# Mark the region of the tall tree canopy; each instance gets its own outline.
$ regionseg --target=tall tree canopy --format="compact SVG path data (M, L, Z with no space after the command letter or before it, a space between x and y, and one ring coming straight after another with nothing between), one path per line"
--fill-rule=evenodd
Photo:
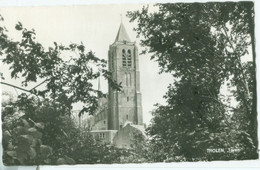
M187 160L198 160L227 159L250 159L258 157L257 148L258 144L257 137L255 77L255 62L251 60L242 61L243 57L247 56L252 47L253 58L255 58L254 47L254 14L252 2L240 2L236 3L193 3L157 4L158 11L150 13L149 6L144 7L139 11L128 12L131 21L136 21L138 25L134 30L142 37L141 45L147 48L142 53L152 53L151 59L157 60L162 72L169 72L178 80L168 87L168 91L165 97L167 100L167 105L163 106L158 106L154 111L154 116L152 124L148 129L148 133L153 136L153 140L156 145L154 149L164 150L166 152L161 152L160 159L171 159L180 156ZM211 154L207 152L207 148L239 148L240 152L222 155ZM225 95L220 92L226 85L228 89L233 89L232 93L238 105L234 106L228 102L224 101Z
M84 45L72 43L68 46L58 45L55 41L52 47L45 47L40 43L36 41L36 34L34 30L28 30L19 22L15 27L17 31L21 33L21 40L14 40L9 37L8 31L3 24L4 19L0 14L0 49L1 65L6 63L9 67L9 72L1 73L1 84L13 87L23 91L17 98L3 102L2 112L3 130L3 161L5 165L28 165L51 164L100 163L109 163L115 161L120 161L120 156L123 151L96 142L92 135L85 131L79 128L71 118L72 104L79 102L84 103L84 107L80 112L90 114L94 113L98 103L98 99L106 95L93 86L93 82L101 76L106 78L113 88L120 90L120 86L115 81L111 79L111 73L106 69L107 61L100 59L91 51L87 52ZM20 79L17 81L22 83L11 84L3 78L9 73L12 79ZM30 83L38 84L30 88Z

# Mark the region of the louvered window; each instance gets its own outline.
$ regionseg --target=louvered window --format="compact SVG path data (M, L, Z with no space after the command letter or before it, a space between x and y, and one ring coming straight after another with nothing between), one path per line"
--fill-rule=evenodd
M122 51L122 63L123 67L126 67L127 66L127 62L126 59L127 61L126 54L126 53L124 49Z
M129 49L127 52L127 66L130 67L131 67L132 63L131 51Z

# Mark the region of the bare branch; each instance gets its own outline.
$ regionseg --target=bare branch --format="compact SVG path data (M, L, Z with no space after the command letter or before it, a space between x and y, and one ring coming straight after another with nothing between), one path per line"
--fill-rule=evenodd
M45 80L31 89L30 91L31 91L35 89L47 81L51 79L47 79Z
M8 83L2 82L0 82L1 84L5 85L18 89L26 92L33 93L31 90L28 90L14 85Z

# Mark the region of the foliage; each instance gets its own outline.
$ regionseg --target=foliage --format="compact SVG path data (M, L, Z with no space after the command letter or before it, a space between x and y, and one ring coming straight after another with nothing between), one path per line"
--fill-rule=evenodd
M36 41L36 35L35 31L24 28L22 24L19 22L15 27L22 35L21 40L15 41L9 38L5 27L0 26L0 41L1 51L0 56L4 57L2 61L4 64L8 64L10 67L11 78L24 78L21 85L25 87L32 82L38 82L39 84L29 90L24 89L24 91L55 101L70 112L72 108L73 103L81 102L85 104L85 106L80 113L81 114L84 112L92 114L97 106L97 98L105 96L102 92L94 88L92 82L101 76L106 78L113 88L120 90L120 86L115 81L111 79L111 74L106 69L106 61L102 59L97 58L92 51L86 52L84 44L78 44L72 43L67 46L59 45L55 42L53 47L44 48L40 43ZM11 85L5 82L1 82L2 84ZM0 23L3 23L3 18L1 17ZM41 89L37 88L41 85Z
M9 107L3 107L2 111L3 115L2 114L3 126L2 124L3 130L3 147L4 151L3 156L3 160L4 164L9 165L16 165L20 164L25 165L37 165L41 163L49 164L51 160L49 158L52 153L52 147L42 144L42 131L44 128L44 124L35 122L30 119L26 119L24 113L16 109L10 110ZM6 114L7 111L10 114Z
M35 99L26 102L22 100L22 103L27 103L27 105L20 105L21 100L8 104L9 107L3 107L2 113L6 116L2 116L3 124L3 130L4 134L3 139L4 158L3 160L6 165L39 165L46 164L50 165L73 164L120 163L123 155L128 155L129 151L125 149L120 149L108 144L103 144L95 139L90 133L79 128L67 113L64 113L62 109L57 109L56 105L51 103L50 101L42 101ZM11 111L9 108L17 108Z
M178 79L171 85L169 85L167 94L164 96L168 104L164 106L158 105L154 112L154 118L152 123L148 130L148 134L152 136L151 143L151 149L159 153L154 157L154 161L188 161L234 159L254 159L258 158L257 147L257 132L255 96L255 71L254 62L250 61L243 62L242 58L246 56L249 52L249 48L251 45L254 54L253 19L253 2L245 2L231 3L193 3L157 4L158 11L150 12L149 6L143 8L139 11L128 12L131 21L137 21L138 26L134 29L138 34L138 36L142 36L141 45L146 47L143 53L148 52L152 54L151 58L157 61L161 69L160 72L166 72ZM223 94L221 94L221 90L226 82L230 82L227 88L232 89L232 94L239 105L233 106L228 102L223 100ZM206 151L212 148L239 148L239 152L227 154L213 154Z
M150 152L149 144L147 138L142 133L138 132L133 132L133 138L131 139L131 143L130 147L125 154L121 155L120 163L137 163L152 162L150 157L154 154Z
M16 101L12 100L2 104L6 106L2 113L4 140L4 163L9 165L54 164L96 163L104 162L108 163L118 159L118 153L124 152L110 146L102 145L95 141L92 136L88 132L82 131L77 127L70 116L73 103L81 102L85 104L84 108L80 111L79 116L84 113L93 114L97 106L97 99L106 95L93 87L93 81L101 76L105 77L113 88L120 90L121 86L111 79L111 74L106 69L106 61L102 59L97 58L92 51L86 52L84 44L78 44L72 43L67 46L59 45L54 41L54 47L44 48L40 43L36 41L36 31L25 29L19 21L15 28L22 36L21 40L16 41L8 37L8 32L4 26L0 25L0 43L2 62L10 66L11 78L23 80L21 86L10 84L1 80L1 83L21 90L26 92L19 95ZM40 83L27 91L27 89L32 82ZM0 22L2 24L4 20L1 15ZM4 80L3 74L1 72L1 79Z
M120 86L111 79L111 74L105 69L106 61L98 59L93 52L86 52L83 44L58 45L55 41L53 47L45 48L36 41L35 31L25 29L20 22L15 27L22 35L22 39L16 42L8 37L7 30L0 25L0 56L4 57L3 62L10 65L11 77L24 79L20 87L3 82L2 83L30 93L22 93L15 102L12 98L3 105L2 117L3 123L3 133L4 163L9 165L56 164L132 163L155 162L228 160L235 159L254 159L258 158L257 148L258 144L257 137L255 76L255 55L252 61L241 61L248 54L250 46L254 56L253 2L239 2L237 3L195 3L157 4L158 10L150 14L149 7L145 7L140 11L129 12L127 16L138 23L136 30L139 36L144 37L140 44L147 48L143 53L153 53L151 58L157 61L162 72L170 73L177 80L168 86L168 91L165 95L166 105L157 105L153 113L154 117L147 131L150 139L146 140L137 134L133 140L133 145L131 149L117 148L108 144L103 144L98 141L88 132L78 128L71 119L70 115L73 103L81 102L85 103L85 107L80 113L86 112L92 114L97 106L97 99L105 95L93 87L92 81L103 75L115 89L120 90ZM225 96L220 91L226 84L238 104L234 106L230 104L230 99L224 100ZM209 152L209 149L225 148L225 154ZM43 81L30 90L24 89L29 83Z

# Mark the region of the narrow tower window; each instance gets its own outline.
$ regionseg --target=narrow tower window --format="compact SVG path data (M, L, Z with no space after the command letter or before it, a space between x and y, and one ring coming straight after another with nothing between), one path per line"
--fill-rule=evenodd
M131 73L129 73L128 76L128 83L130 87L131 85Z
M128 86L128 73L125 73L125 76L126 86Z
M126 115L126 119L128 120L128 115Z
M125 66L126 68L127 64L126 61L127 63L126 58L126 53L124 49L122 51L122 64L124 68Z
M131 86L131 73L125 73L125 85L127 86Z
M132 62L131 51L129 49L127 52L127 66L130 67L131 67Z

